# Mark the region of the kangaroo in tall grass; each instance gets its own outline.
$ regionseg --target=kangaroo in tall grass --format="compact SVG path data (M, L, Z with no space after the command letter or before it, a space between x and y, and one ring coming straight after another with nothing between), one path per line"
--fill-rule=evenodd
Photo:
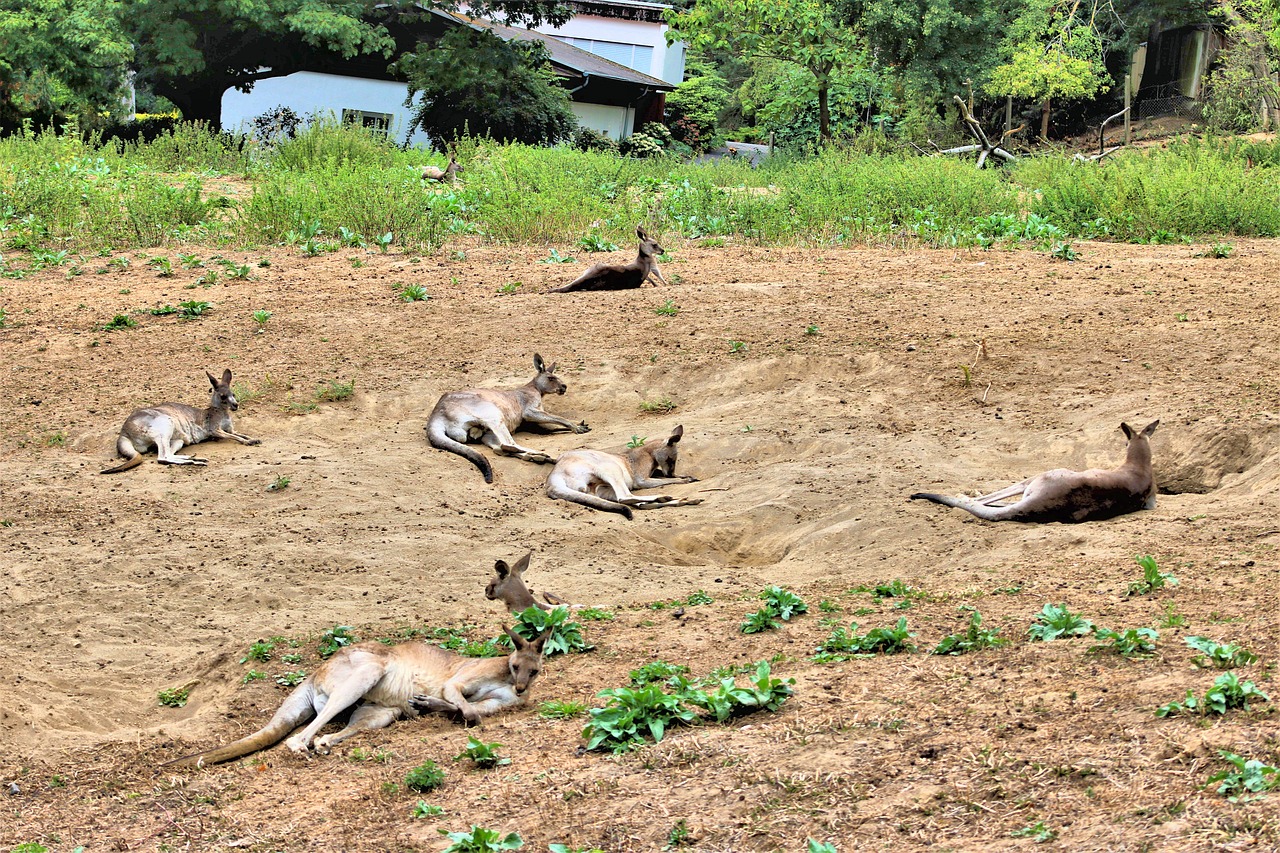
M556 364L547 366L540 355L535 354L533 362L538 374L521 388L507 390L471 389L444 393L436 404L425 427L428 439L434 447L461 455L473 463L482 473L486 483L493 483L492 467L486 457L466 445L467 441L478 440L496 452L539 464L550 464L555 461L549 454L517 445L511 433L526 422L546 426L556 426L580 434L590 430L585 422L576 424L542 410L542 396L548 394L564 395L567 386L555 373Z
M511 613L519 613L532 606L547 611L568 603L559 597L544 590L543 597L547 603L537 601L523 580L523 573L528 567L532 555L532 551L509 566L504 560L496 560L495 567L496 576L488 582L485 591L486 598L490 600L501 600Z
M461 169L460 165L451 154L445 170L433 165L423 165L421 175L423 180L451 184L456 183L456 177Z
M327 754L331 747L358 733L384 728L401 717L415 718L427 711L461 714L467 724L479 724L482 717L522 704L542 665L543 647L551 628L530 642L507 626L503 626L515 649L507 658L471 658L422 642L388 646L374 640L341 648L291 693L263 729L224 746L175 759L166 764L198 767L236 759L274 745L303 723L306 727L286 740L287 747L296 754ZM335 717L354 707L346 727L335 733L316 737L317 732Z
M228 369L223 372L221 380L206 372L212 387L211 405L203 410L181 403L162 403L156 406L138 409L130 414L121 428L116 444L117 452L126 461L99 472L104 474L121 472L136 467L143 462L143 455L154 446L159 463L181 465L207 465L207 460L177 453L185 445L193 445L211 438L229 438L246 445L259 445L262 441L234 431L230 414L238 409L238 402L231 388L232 372Z
M1109 518L1143 509L1153 509L1156 504L1157 489L1152 470L1150 439L1158 424L1158 419L1137 432L1125 422L1119 426L1128 439L1125 462L1115 469L1092 469L1081 471L1054 469L995 492L975 498L951 497L930 493L914 493L909 498L926 500L965 510L980 518L991 521L1050 522L1072 523ZM1021 495L1017 502L1003 505L998 502Z
M637 227L636 232L640 241L636 260L624 265L594 264L569 284L547 291L553 293L601 290L615 290L637 288L652 277L666 285L665 280L657 266L656 258L666 251L641 227Z
M653 488L696 482L698 478L675 475L677 445L683 434L683 426L677 426L669 438L657 444L642 444L618 453L584 449L566 452L559 457L547 481L547 493L549 497L578 503L594 509L621 514L629 520L633 518L632 510L695 505L702 503L702 499L679 498L668 496L635 496L631 490Z

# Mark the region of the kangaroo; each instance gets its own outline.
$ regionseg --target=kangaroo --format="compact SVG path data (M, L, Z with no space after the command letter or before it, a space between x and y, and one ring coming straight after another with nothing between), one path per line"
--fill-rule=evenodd
M156 449L157 461L163 464L206 465L207 460L177 453L185 445L191 445L213 438L229 438L246 445L259 445L261 441L233 431L231 412L238 410L238 402L231 389L232 372L228 369L223 372L221 380L206 372L212 387L211 406L202 410L180 403L163 403L153 407L137 409L129 415L121 429L116 444L118 454L125 458L124 462L99 472L104 474L121 472L136 467L144 461L142 455L152 447Z
M468 440L479 440L496 452L539 464L551 464L554 460L550 455L517 445L511 433L525 423L556 426L580 434L590 431L585 422L575 424L541 409L544 394L564 394L567 386L555 374L556 365L546 366L541 356L536 354L533 361L538 374L524 386L510 390L476 389L448 392L439 399L425 426L428 440L434 447L461 455L479 468L487 484L494 482L491 464L481 453L465 445Z
M459 712L467 724L479 724L482 717L523 703L527 691L541 670L543 645L553 629L549 628L530 642L505 625L515 649L507 658L470 658L426 643L409 643L390 647L374 640L344 647L325 662L287 697L281 707L261 730L224 746L175 759L166 764L198 767L232 760L275 745L301 724L311 722L285 742L290 751L305 756L310 748L319 754L327 754L332 746L358 733L385 728L400 717L416 718L423 711ZM354 706L347 725L336 733L316 737L316 733L332 719Z
M434 181L442 183L447 182L451 184L456 183L456 177L461 168L455 158L451 155L446 168L442 170L438 167L431 165L422 166L422 179L425 181Z
M1050 470L993 493L974 498L950 497L929 493L914 493L909 498L926 500L966 510L980 518L992 521L1047 522L1073 523L1109 518L1143 509L1154 509L1158 490L1154 481L1149 440L1158 425L1158 419L1137 432L1125 422L1120 425L1128 440L1125 463L1114 469L1091 469L1084 471L1065 469ZM1001 505L997 502L1020 495L1021 499L1014 503Z
M510 566L502 559L495 562L496 577L490 580L485 589L486 598L490 600L501 600L511 613L518 613L532 606L548 611L557 606L568 604L563 599L544 590L543 597L547 603L537 601L527 587L523 579L523 573L528 567L532 555L532 551Z
M633 516L632 510L695 505L702 503L702 499L679 498L668 496L635 496L630 490L664 487L677 484L697 482L697 477L676 477L677 445L683 434L683 426L677 426L668 440L652 445L645 444L617 453L594 450L574 450L561 455L547 480L548 497L574 502L599 510L618 513L630 520Z
M652 277L664 284L668 283L659 270L655 259L665 251L642 227L637 227L636 233L640 240L637 259L626 265L595 264L582 273L578 278L566 285L547 291L551 293L597 290L615 290L637 288Z

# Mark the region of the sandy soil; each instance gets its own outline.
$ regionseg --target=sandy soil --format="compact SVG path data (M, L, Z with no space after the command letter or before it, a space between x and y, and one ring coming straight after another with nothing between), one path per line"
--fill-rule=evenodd
M1224 749L1280 765L1280 738L1270 705L1212 720L1154 717L1156 706L1208 688L1216 673L1193 668L1185 635L1244 643L1261 661L1238 672L1276 693L1280 455L1280 242L1241 242L1228 261L1194 257L1196 247L1085 244L1070 265L1037 253L696 247L667 241L669 286L609 294L543 294L582 267L538 263L550 247L455 246L432 258L349 250L313 259L283 248L250 253L184 246L211 266L215 254L254 264L254 279L195 284L206 268L159 278L138 252L124 271L89 257L80 276L58 267L0 287L9 322L0 332L0 625L0 782L0 846L38 841L55 850L441 850L439 833L477 824L520 833L533 851L557 842L612 851L661 849L681 825L693 850L802 850L807 836L850 849L1003 850L1035 845L1011 833L1043 821L1070 850L1268 850L1280 847L1280 795L1234 805L1204 786ZM472 637L494 636L503 614L481 593L494 561L534 550L530 584L616 611L615 621L584 623L595 652L549 660L533 698L585 701L653 658L689 664L695 674L776 656L775 672L796 679L796 694L779 713L671 732L661 744L621 757L581 752L582 720L545 720L531 708L493 718L481 736L501 742L513 763L485 773L452 761L467 735L445 718L403 722L308 762L277 748L248 761L199 772L166 772L155 765L259 727L286 694L271 677L297 666L256 663L269 677L243 685L249 643L271 635L298 639L305 669L316 665L316 636L339 623L370 639L426 626L472 626ZM681 470L702 480L670 492L706 498L701 506L639 513L633 522L545 498L546 468L499 457L492 487L464 459L429 448L421 427L442 391L526 382L535 351L556 362L570 389L546 408L593 426L589 435L521 433L524 443L554 453L582 446L613 448L684 425ZM987 492L1049 467L1114 466L1124 454L1119 424L1156 420L1156 476L1164 491L1155 510L1080 526L993 524L905 497L915 490ZM121 475L99 476L130 409L167 400L205 404L205 372L231 368L242 400L236 426L263 444L204 443L205 468L146 465ZM1045 602L1063 603L1108 628L1160 627L1159 652L1145 661L1089 652L1090 640L1028 643L1026 629ZM819 666L808 657L834 623L879 627L906 615L921 652ZM812 611L778 630L745 638L737 629L764 586L777 583L804 595ZM967 622L970 607L1014 643L954 659L923 653ZM1182 583L1153 596L1125 597L1138 554L1151 554ZM101 331L112 315L194 299L213 304L198 320L136 313L137 328ZM427 757L447 767L446 787L423 798L396 784ZM923 591L905 610L854 589L897 579ZM701 590L716 600L675 615L647 606ZM332 380L356 383L351 400L318 403L316 389ZM189 705L160 707L156 692L190 683ZM422 284L433 298L410 304L395 297L401 284ZM411 817L419 798L445 807L442 817ZM639 404L668 398L675 411L645 415ZM250 314L273 312L260 334ZM654 313L669 298L677 316Z

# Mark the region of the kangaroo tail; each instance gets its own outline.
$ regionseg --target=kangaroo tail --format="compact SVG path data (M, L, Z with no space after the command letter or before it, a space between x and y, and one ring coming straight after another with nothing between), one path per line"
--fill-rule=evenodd
M101 474L117 473L131 469L143 463L144 457L133 447L132 443L122 437L118 440L117 449L120 455L125 457L125 461L112 467L101 470Z
M544 590L542 594L543 599L549 604L555 606L568 606L570 603L562 597L557 595L554 593Z
M629 520L633 520L633 511L624 504L606 500L595 495L570 489L556 483L549 483L547 494L553 499L558 499L580 504L597 510L621 514Z
M933 493L913 493L909 499L914 500L925 500L951 507L965 510L979 518L990 521L1013 520L1022 520L1028 515L1027 508L1019 504L1003 506L987 506L968 499L941 495Z
M493 483L493 474L491 464L485 456L472 448L451 438L446 434L444 424L434 418L429 420L425 428L430 444L436 448L457 454L472 462L480 471L484 477L486 483Z
M299 725L308 721L314 716L312 700L314 689L309 678L291 694L265 727L250 735L218 748L188 755L166 762L160 766L191 767L202 767L236 759L269 747L280 741Z

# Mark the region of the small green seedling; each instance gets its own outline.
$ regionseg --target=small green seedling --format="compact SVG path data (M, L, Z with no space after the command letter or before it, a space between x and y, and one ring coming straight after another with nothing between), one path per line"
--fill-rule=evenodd
M424 818L438 816L444 814L444 808L438 805L429 804L424 801L419 800L412 810L410 815L414 818Z
M776 617L784 621L789 621L793 616L808 612L808 605L798 596L786 589L776 586L771 586L763 591L759 597L765 601L765 608Z
M252 318L257 325L259 333L264 331L267 323L272 316L272 312L264 309L257 309L252 314Z
M645 664L629 673L631 684L635 687L642 687L651 683L659 683L666 682L674 676L686 676L690 671L688 666L679 664L672 664L659 659Z
M1194 257L1199 258L1224 259L1231 257L1234 251L1234 244L1220 242L1212 245L1199 252L1195 253Z
M654 309L654 312L659 315L673 317L677 316L680 311L680 307L671 299L666 299L662 304Z
M619 247L615 244L601 237L598 232L593 232L578 240L576 245L584 251L592 253L617 251Z
M404 284L399 291L399 296L402 301L411 302L425 301L431 298L424 286L417 284Z
M341 402L350 399L354 394L354 380L349 382L342 382L338 380L329 380L319 388L316 398L321 402Z
M745 342L736 340L729 340L729 350L731 354L739 354L744 353L747 349L747 345Z
M1280 786L1280 768L1224 750L1219 750L1219 755L1233 767L1210 776L1205 785L1220 782L1217 792L1232 802L1245 802L1249 793L1259 796Z
M1261 690L1251 681L1242 681L1232 672L1227 672L1218 676L1211 687L1202 698L1195 695L1193 691L1188 691L1183 701L1169 703L1158 708L1155 715L1162 718L1178 714L1223 715L1229 710L1236 709L1248 710L1248 703L1251 698L1263 702L1269 701L1269 696Z
M267 662L271 660L274 647L274 643L268 640L260 640L251 644L246 654L240 659L240 663L243 664L253 661L260 662Z
M665 849L669 849L686 846L693 843L695 839L692 833L688 828L686 820L682 818L673 826L668 835L668 842Z
M251 669L242 677L241 682L243 684L247 684L254 681L263 680L267 678L267 673L261 670Z
M149 264L153 269L155 269L160 277L171 277L174 271L171 260L166 256L158 256L150 259Z
M357 248L361 248L365 247L366 243L362 235L349 229L344 226L340 226L338 230L339 239L344 246Z
M1132 628L1120 631L1095 626L1094 635L1101 642L1090 649L1090 653L1111 652L1130 659L1152 657L1156 649L1155 643L1159 638L1158 632L1151 628Z
M820 334L819 326L815 324L805 326L804 335L812 337Z
M1069 262L1077 260L1079 255L1069 243L1064 242L1054 243L1050 253L1054 259Z
M1223 669L1252 664L1257 661L1258 656L1249 650L1234 644L1220 644L1205 637L1197 636L1189 636L1184 639L1188 646L1202 654L1192 657L1193 665L1203 668L1213 667Z
M562 255L554 247L550 250L548 258L539 261L539 263L550 264L563 264L572 263L576 261L575 257Z
M297 670L282 673L276 676L274 680L278 685L289 687L294 687L306 680L307 674L305 670Z
M823 842L817 841L811 838L806 838L806 853L838 853L838 849L834 844L827 842Z
M1051 841L1057 838L1058 832L1048 826L1042 821L1038 821L1037 823L1029 825L1023 828L1009 833L1013 837L1018 837L1029 838L1037 843L1043 843Z
M139 324L130 316L123 314L116 314L107 322L100 327L102 331L113 331L135 327Z
M741 632L745 634L753 634L780 628L781 624L773 613L765 606L750 614L740 625Z
M387 252L393 240L393 232L387 232L381 235L376 235L372 238L379 251L383 253Z
M277 492L282 491L288 488L291 482L291 478L286 475L279 475L275 480L266 487L266 490L270 492Z
M1085 636L1093 632L1094 627L1092 622L1070 611L1063 605L1045 604L1036 617L1037 621L1029 628L1028 634L1033 641L1049 641L1061 638L1069 638Z
M213 306L209 302L196 300L191 300L180 302L178 306L178 313L179 319L187 320L201 316L205 313L211 311Z
M647 439L647 437L643 437L633 434L628 442L627 441L626 448L633 449L643 446Z
M848 629L836 628L818 648L812 660L821 663L843 661L858 657L867 657L877 654L892 654L915 651L915 646L909 641L915 634L909 631L905 617L900 617L895 626L874 629L863 635L857 635L858 623L852 622Z
M662 414L669 413L677 408L677 404L667 397L664 397L653 400L649 400L643 401L639 404L639 408L642 413L649 414Z
M567 700L559 701L551 700L540 703L538 710L539 716L548 719L568 719L580 716L586 713L587 707L584 703Z
M158 700L160 705L170 707L182 707L186 705L188 701L190 690L193 684L189 683L180 687L172 688L158 691Z
M1178 586L1178 579L1170 573L1161 573L1156 561L1151 555L1135 555L1134 559L1143 570L1143 579L1129 584L1127 593L1129 596L1144 595L1160 590L1167 586Z
M445 779L445 773L434 761L428 760L410 770L406 775L404 782L405 786L411 790L427 793L440 787Z
M512 281L504 284L498 288L497 293L507 295L516 293L523 283L519 281Z
M981 629L982 614L975 610L970 616L969 622L965 633L948 635L931 651L934 655L957 655L1006 645L1010 640L997 636L1000 629Z
M499 756L496 750L504 744L496 742L486 743L469 734L467 747L459 755L455 756L454 761L470 759L477 768L486 769L511 764L511 758Z
M353 633L353 629L349 626L337 626L327 630L321 635L318 650L320 657L327 658L342 648L358 641L358 637Z

